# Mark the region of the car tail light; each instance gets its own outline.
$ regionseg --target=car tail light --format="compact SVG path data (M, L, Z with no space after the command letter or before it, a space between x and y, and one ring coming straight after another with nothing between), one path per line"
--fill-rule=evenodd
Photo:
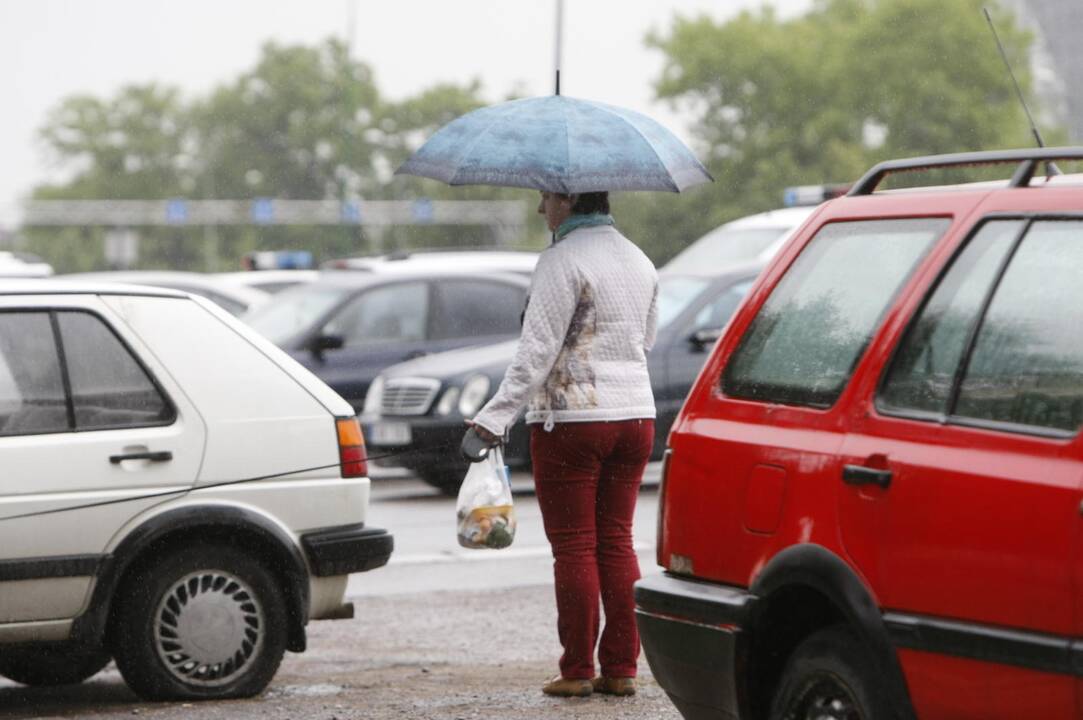
M664 561L664 543L663 539L664 527L664 519L666 499L666 482L672 455L672 448L667 448L664 453L662 464L660 481L658 495L659 495L656 534L656 561L659 566L668 567L668 563Z
M356 417L336 419L336 425L340 457L341 473L344 478L367 476L367 453L360 425Z

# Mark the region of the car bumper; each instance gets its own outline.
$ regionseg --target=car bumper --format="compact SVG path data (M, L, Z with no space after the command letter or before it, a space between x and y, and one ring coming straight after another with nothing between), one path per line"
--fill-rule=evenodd
M657 575L641 579L635 586L636 616L643 647L654 677L686 720L748 717L738 672L742 666L747 644L742 629L746 625L754 597L745 590L684 579L669 575Z
M394 549L393 537L388 531L378 528L368 528L361 524L357 524L320 529L302 534L300 539L314 576L321 577L343 575L371 570L386 565Z

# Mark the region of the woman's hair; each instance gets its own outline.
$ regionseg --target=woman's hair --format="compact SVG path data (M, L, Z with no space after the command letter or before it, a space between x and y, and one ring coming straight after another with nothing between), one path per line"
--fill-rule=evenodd
M576 202L571 209L572 215L584 215L597 213L606 214L610 214L610 208L608 192L604 191L598 192L591 192L579 194Z

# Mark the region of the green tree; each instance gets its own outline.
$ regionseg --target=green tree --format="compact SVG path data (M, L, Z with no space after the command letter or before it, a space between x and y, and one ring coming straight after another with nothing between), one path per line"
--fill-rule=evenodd
M185 101L176 89L154 85L126 87L110 98L71 96L50 113L39 134L58 168L71 171L68 181L36 188L37 199L249 199L261 197L310 200L405 199L529 199L534 196L497 188L450 188L438 182L392 176L393 170L437 128L459 115L484 105L480 82L438 85L397 103L382 98L370 67L350 58L344 44L332 39L312 47L265 44L256 66L203 97ZM403 247L490 244L486 228L430 226L395 228L377 237L367 237L360 227L205 227L140 228L140 267L233 269L242 254L255 249L301 248L311 250L321 259ZM60 272L104 268L102 245L103 228L44 228L28 228L28 249L47 257Z
M619 198L618 209L623 226L660 263L708 230L738 216L779 207L786 186L853 181L877 161L895 157L1024 146L1030 141L1028 129L981 9L986 0L818 0L806 15L783 20L769 7L720 23L706 17L676 17L668 31L651 33L646 43L664 54L664 69L655 83L656 97L689 115L696 148L717 181L680 197ZM994 8L998 30L1026 93L1030 84L1028 56L1031 39L1005 11Z
M188 118L178 89L153 84L125 86L113 98L106 100L78 94L64 100L49 115L39 134L53 164L70 172L70 179L63 184L47 185L34 189L33 198L45 200L82 199L152 199L180 195L189 176L185 161L191 140ZM89 270L106 266L102 246L103 228L30 228L28 249L49 259L58 270ZM161 264L179 266L190 262L189 247L175 241L177 232L158 228L145 234L144 248L154 257L161 254Z

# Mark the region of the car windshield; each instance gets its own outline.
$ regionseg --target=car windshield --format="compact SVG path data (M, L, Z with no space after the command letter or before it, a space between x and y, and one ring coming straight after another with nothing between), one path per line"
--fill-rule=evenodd
M273 342L279 344L310 327L331 308L353 290L348 287L322 286L307 285L287 289L278 294L269 302L250 313L243 318L247 324Z
M780 227L749 229L727 229L723 227L704 236L682 251L665 265L666 272L683 273L701 273L712 270L720 270L727 266L755 260L761 253L784 233L788 228Z
M659 282L658 321L658 328L665 327L685 309L706 287L710 282L710 278L692 277L662 277Z

